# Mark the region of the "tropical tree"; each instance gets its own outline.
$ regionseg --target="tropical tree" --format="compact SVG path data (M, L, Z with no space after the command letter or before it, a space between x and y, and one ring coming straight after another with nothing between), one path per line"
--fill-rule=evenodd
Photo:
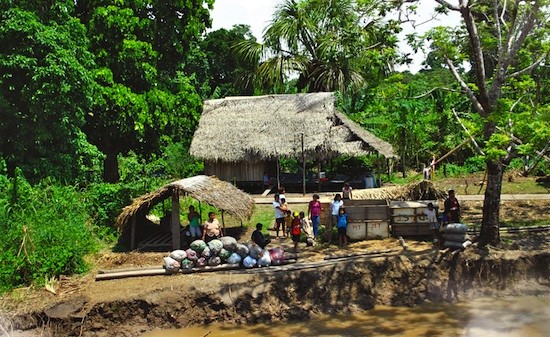
M530 104L529 100L536 91L536 81L532 81L541 66L547 64L550 47L548 31L549 2L544 0L524 1L471 1L459 0L457 4L444 0L434 0L439 6L437 10L444 13L449 11L458 13L462 20L463 26L456 29L438 27L425 36L440 61L447 67L472 105L472 110L480 116L482 121L482 136L487 169L487 183L485 193L480 241L482 245L499 243L499 220L500 198L504 168L512 159L528 147L520 141L514 133L517 125L528 125L525 121L526 114L538 124L532 124L526 129L537 130L547 142L550 136L548 132L548 124L541 124L541 106ZM462 71L460 67L465 61L470 65L471 71ZM418 1L405 1L413 4Z
M93 79L89 70L94 66L93 55L87 50L88 44L85 26L70 15L74 12L74 3L70 1L9 1L0 3L0 135L0 156L5 158L11 176L16 166L20 167L28 178L36 180L49 176L65 181L72 182L87 171L93 168L95 162L100 159L98 150L90 145L81 128L85 121L85 114L89 110L93 93Z
M295 86L298 91L307 91L311 92L356 89L362 87L365 77L382 74L390 70L397 58L395 48L397 41L395 34L400 28L393 20L383 20L380 11L385 10L381 2L373 0L360 1L346 0L339 1L321 0L287 0L276 9L272 21L266 29L263 38L264 43L258 43L251 40L243 41L236 46L236 51L244 57L253 60L259 59L263 61L255 73L255 78L266 90L281 91L291 78L298 77Z
M96 56L97 67L93 73L97 85L94 105L86 117L85 131L89 138L106 156L104 164L104 181L115 182L119 181L118 156L131 150L147 158L152 154L159 153L163 146L192 136L201 108L201 101L191 80L183 73L185 54L193 41L197 41L208 23L208 12L202 4L210 5L210 1L192 2L179 1L167 3L160 1L147 2L143 1L114 2L108 1L79 2L79 15L88 28L88 34L91 42L90 49Z
M205 54L208 70L206 75L209 80L209 85L212 90L210 94L219 97L243 95L252 95L254 92L254 87L249 75L255 71L259 64L259 59L242 59L232 51L233 46L244 41L248 41L253 43L257 40L252 34L248 25L235 25L230 30L222 29L210 32L206 36L199 44L200 48Z

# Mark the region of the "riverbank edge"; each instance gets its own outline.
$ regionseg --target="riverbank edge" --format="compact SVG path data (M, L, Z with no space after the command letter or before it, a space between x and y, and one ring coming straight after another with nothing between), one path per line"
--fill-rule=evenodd
M412 306L428 301L451 301L462 300L475 296L495 296L526 295L550 292L550 251L523 252L519 251L477 251L472 249L458 254L433 250L422 252L405 252L399 255L376 257L362 257L340 261L325 266L300 270L246 274L246 271L205 275L195 279L196 284L183 284L148 293L140 293L138 289L126 299L93 303L78 293L51 308L30 313L9 315L8 319L14 336L83 336L95 337L114 336L133 337L154 329L167 329L214 323L238 324L308 319L317 314L352 313L370 309L377 305L400 306ZM209 277L215 277L220 282L218 287L206 287ZM151 281L163 281L161 277Z

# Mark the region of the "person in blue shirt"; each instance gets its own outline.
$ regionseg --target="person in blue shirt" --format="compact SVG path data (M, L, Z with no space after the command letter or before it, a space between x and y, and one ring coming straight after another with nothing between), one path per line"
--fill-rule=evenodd
M347 246L348 242L347 241L347 226L350 220L346 212L345 207L341 206L339 209L337 217L337 227L340 246Z

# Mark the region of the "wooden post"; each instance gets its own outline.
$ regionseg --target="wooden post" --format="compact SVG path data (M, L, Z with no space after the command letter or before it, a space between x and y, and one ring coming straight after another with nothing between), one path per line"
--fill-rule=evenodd
M132 216L131 231L131 242L130 246L131 250L137 249L136 248L136 220L137 214L134 214L133 218Z
M223 230L223 234L226 235L225 229L224 214L224 210L221 211L222 222Z
M181 249L180 242L180 216L179 193L177 188L173 188L172 193L172 210L171 221L172 243L172 250Z
M277 190L278 192L281 186L280 181L280 168L279 157L277 156L276 166L277 170Z
M304 134L302 131L301 136L301 143L302 159L303 179L303 195L307 194L306 193L306 173L305 171L306 167L304 149Z

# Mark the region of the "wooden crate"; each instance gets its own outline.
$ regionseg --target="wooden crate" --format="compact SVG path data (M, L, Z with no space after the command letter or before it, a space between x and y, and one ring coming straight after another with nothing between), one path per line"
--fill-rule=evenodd
M424 210L428 208L427 204L431 201L435 208L438 208L438 201L422 200L424 201L392 201L389 207L391 216L391 231L393 236L426 236L431 235L431 232L427 218L424 214Z
M415 223L411 224L391 224L391 232L393 236L428 236L433 234L429 228L429 224L424 224Z
M352 217L352 221L367 220L372 220L389 221L389 203L387 199L378 200L374 199L372 200L364 199L355 199L351 200L345 200L344 203L349 215L349 209L363 208L365 212L357 211L357 215L361 214L363 215L363 219Z
M367 224L367 238L385 238L389 237L389 225L388 221L368 221Z
M364 222L352 222L348 224L346 233L348 237L352 240L362 240L366 238L367 236L367 224Z

